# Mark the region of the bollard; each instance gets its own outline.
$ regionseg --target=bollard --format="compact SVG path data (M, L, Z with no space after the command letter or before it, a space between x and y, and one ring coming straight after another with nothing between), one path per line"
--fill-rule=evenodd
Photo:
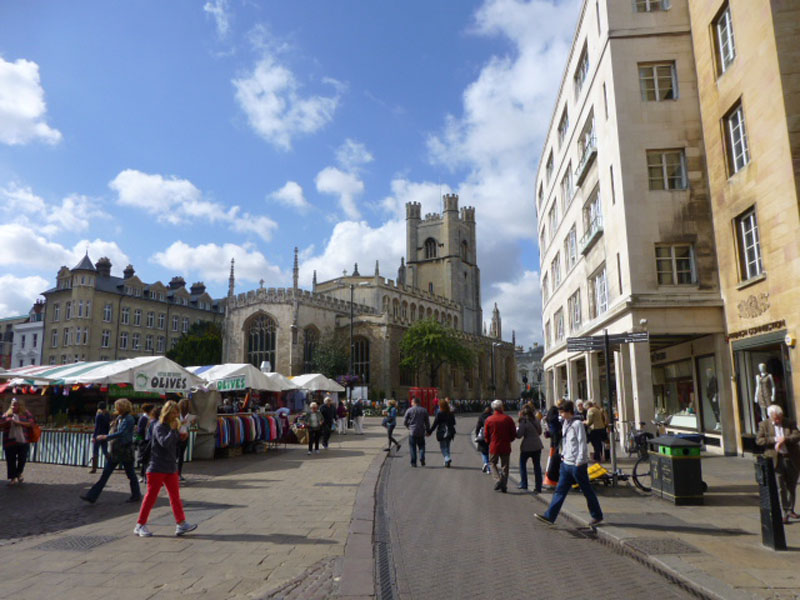
M756 479L759 486L759 491L762 538L762 544L775 550L787 550L785 534L782 519L782 514L772 459L762 455L757 457L755 465Z

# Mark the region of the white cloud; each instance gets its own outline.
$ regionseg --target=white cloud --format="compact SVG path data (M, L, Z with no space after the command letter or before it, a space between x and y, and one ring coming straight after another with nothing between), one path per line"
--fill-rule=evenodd
M191 246L181 241L176 241L163 251L155 253L149 261L185 275L199 275L204 281L227 282L230 272L230 259L235 258L235 276L237 281L243 280L256 282L263 278L268 286L285 285L288 279L277 266L271 265L262 253L248 245L225 244L221 246L213 243Z
M492 294L484 303L484 318L487 322L487 327L491 317L491 311L495 302L497 302L502 322L503 339L510 341L512 336L512 331L516 332L517 343L529 345L534 341L542 341L541 300L540 277L538 272L526 270L518 277L509 281L496 282L491 287Z
M254 233L266 241L270 241L273 230L277 228L277 224L270 217L242 212L239 206L228 207L220 203L204 199L202 192L188 180L173 176L165 177L159 174L148 174L130 168L120 172L108 186L118 194L118 204L141 209L154 216L158 221L175 225L189 223L200 220L212 223L220 222L228 225L233 231Z
M305 199L302 187L297 182L291 181L287 181L283 187L269 194L269 197L288 207L294 208L302 214L306 213L311 208L311 204Z
M11 145L25 144L35 140L39 140L49 144L56 144L63 138L59 131L50 127L45 121L46 106L37 63L23 59L11 63L0 57L0 142Z
M347 171L356 172L364 165L373 161L373 157L364 144L348 138L336 151L336 158L339 165Z
M39 276L17 277L7 274L0 276L0 317L17 316L27 314L37 298L44 291L50 287L49 281Z
M364 184L355 174L344 172L334 167L326 167L316 175L315 181L317 190L321 193L338 196L341 209L349 219L359 219L361 215L356 203L356 198L364 192Z
M229 0L213 0L205 3L203 10L214 19L218 37L225 40L230 30L230 21L231 17L229 11Z
M430 182L414 182L402 177L396 177L390 184L392 194L384 198L380 203L381 207L396 219L405 219L406 213L406 202L418 202L421 206L421 214L423 215L434 212L440 212L442 208L442 196L451 192L449 186Z
M0 213L7 223L16 223L32 229L51 237L58 233L79 233L87 230L93 218L109 218L108 214L101 210L97 202L89 197L77 194L72 194L62 199L60 205L49 204L29 187L24 187L12 182L6 187L0 189Z
M278 62L273 55L265 54L250 73L243 77L231 81L236 89L235 98L246 115L251 126L259 136L283 151L291 149L293 138L301 134L310 134L320 129L330 122L338 106L341 84L335 80L327 78L322 82L333 85L335 92L333 96L312 95L300 96L300 86L291 70Z

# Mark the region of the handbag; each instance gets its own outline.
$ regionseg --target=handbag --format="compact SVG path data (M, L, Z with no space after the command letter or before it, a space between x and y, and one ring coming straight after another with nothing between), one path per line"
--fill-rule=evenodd
M475 443L481 442L485 442L484 428L482 426L475 438Z
M41 436L42 431L40 426L38 424L34 423L32 426L30 433L30 443L37 443Z
M111 462L119 464L131 463L135 461L133 445L131 442L124 442L119 439L109 440L109 454ZM120 417L118 417L112 425L111 432L114 433L118 430Z
M388 417L384 417L381 423L381 424L384 428L388 428Z

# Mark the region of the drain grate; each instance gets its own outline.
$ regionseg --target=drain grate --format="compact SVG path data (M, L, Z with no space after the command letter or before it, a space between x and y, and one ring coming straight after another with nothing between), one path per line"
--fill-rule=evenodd
M120 536L64 536L51 540L47 541L35 547L34 549L54 551L82 551L91 549L120 539Z
M638 551L646 555L682 554L701 553L699 549L683 541L671 538L634 538L625 541L625 544Z

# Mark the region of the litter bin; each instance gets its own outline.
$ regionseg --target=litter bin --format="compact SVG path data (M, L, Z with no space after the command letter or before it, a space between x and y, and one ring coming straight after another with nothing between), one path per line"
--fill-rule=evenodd
M650 455L652 484L652 493L678 505L702 505L705 485L702 479L700 456L700 443L672 435L665 435L649 440L651 451Z
M782 514L774 470L773 461L761 455L757 457L755 465L756 480L759 486L759 492L762 539L762 544L775 550L787 550L786 538L782 520Z

